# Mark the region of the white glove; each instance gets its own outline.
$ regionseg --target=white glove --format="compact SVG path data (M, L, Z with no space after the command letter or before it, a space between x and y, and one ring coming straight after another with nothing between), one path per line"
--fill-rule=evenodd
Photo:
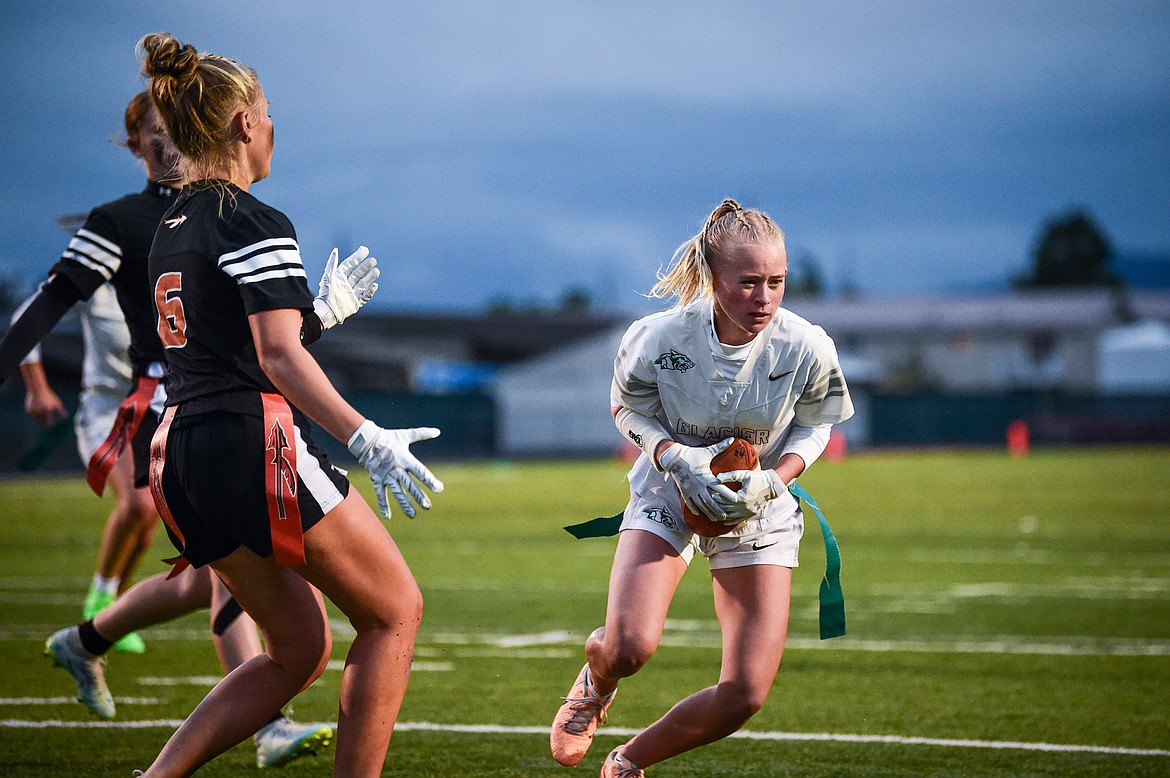
M723 506L728 516L727 523L738 523L748 519L756 518L763 510L767 502L778 497L787 491L787 487L777 472L771 469L763 470L748 470L730 471L719 474L716 478L722 483L741 482L740 490L734 493L735 500L730 504Z
M675 442L659 455L659 465L673 477L687 507L693 512L721 522L727 520L725 504L735 503L735 493L721 483L711 472L710 465L712 458L732 445L734 438L728 438L718 443L704 447L691 447Z
M338 249L334 247L327 261L319 287L319 293L312 305L325 330L337 325L356 312L370 300L378 288L376 281L380 273L377 267L377 260L369 255L369 251L365 246L361 246L353 253L338 265Z
M390 430L381 428L371 421L366 419L352 435L347 445L348 449L368 471L374 485L380 511L384 518L390 518L390 510L386 495L388 489L408 517L413 518L417 513L407 494L423 509L430 509L431 503L414 479L435 493L443 492L443 485L409 450L410 443L435 438L441 433L439 429L426 427Z

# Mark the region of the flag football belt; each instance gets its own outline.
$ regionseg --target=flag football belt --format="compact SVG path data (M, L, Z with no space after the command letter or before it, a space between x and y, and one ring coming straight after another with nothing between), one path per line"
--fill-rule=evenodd
M265 457L265 487L270 533L275 560L281 566L305 564L303 537L297 493L297 456L294 425L291 410L283 395L261 392L266 436ZM174 406L168 408L151 443L150 488L161 517L180 545L180 555L164 561L174 565L168 578L178 574L189 565L183 554L186 541L166 503L162 482L167 438L175 410Z
M821 528L826 554L826 567L819 591L819 616L820 638L825 639L846 635L844 602L840 579L841 561L839 546L827 520L812 495L794 480L788 487L791 494L798 499L804 501L817 517ZM577 524L567 526L563 528L578 539L594 537L606 537L618 534L624 513L609 517L601 517Z
M267 436L266 443L265 481L271 539L276 563L280 565L303 565L305 561L303 534L298 499L296 432L290 407L283 395L272 393L261 393L264 413L264 427Z
M180 553L174 557L162 560L173 566L166 579L173 578L189 566L189 562L183 557L186 543L184 536L174 519L165 498L162 482L168 434L177 406L171 406L166 409L152 439L150 451L149 477L148 484L158 512L167 528L178 543Z
M144 376L137 378L132 390L119 406L113 427L106 439L96 450L88 463L86 479L89 486L98 496L102 495L110 473L125 450L131 443L149 407L161 379Z

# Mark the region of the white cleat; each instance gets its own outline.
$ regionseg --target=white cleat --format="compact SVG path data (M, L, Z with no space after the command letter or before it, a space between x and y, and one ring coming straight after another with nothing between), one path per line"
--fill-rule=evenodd
M300 756L316 754L318 750L327 747L334 737L333 727L325 724L300 724L283 717L267 724L258 731L254 737L257 753L257 766L261 768L272 767L281 767Z
M610 752L603 764L600 774L600 778L644 778L644 771L628 760L621 752L622 746Z
M44 655L52 658L55 665L64 669L74 678L79 700L98 716L105 719L112 719L115 715L115 702L105 682L105 657L92 655L82 646L77 627L71 627L60 630L49 637L45 644Z

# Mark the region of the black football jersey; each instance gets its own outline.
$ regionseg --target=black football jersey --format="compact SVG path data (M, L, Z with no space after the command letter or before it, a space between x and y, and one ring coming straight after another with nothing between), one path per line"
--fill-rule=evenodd
M238 393L277 392L260 367L247 316L260 311L283 309L312 310L312 299L292 224L285 215L238 188L198 184L184 189L158 226L149 260L149 276L157 314L158 336L166 352L168 406L205 398L213 407L236 408Z
M100 206L91 211L82 227L76 232L62 256L49 272L67 277L78 289L83 299L87 299L107 280L114 288L131 336L129 356L136 374L144 374L151 363L163 363L164 353L158 338L152 288L147 275L147 264L153 238L162 217L175 200L179 191L156 183L149 183L144 190Z

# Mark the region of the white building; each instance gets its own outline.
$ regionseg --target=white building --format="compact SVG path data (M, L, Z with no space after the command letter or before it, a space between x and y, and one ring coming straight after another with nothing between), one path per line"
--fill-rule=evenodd
M1080 289L965 297L928 296L894 299L795 300L785 307L826 329L836 344L857 415L839 427L851 447L869 443L871 391L933 391L976 394L1051 389L1094 394L1100 389L1128 392L1137 386L1166 388L1170 378L1165 341L1170 339L1170 292L1135 291L1119 297L1109 290ZM614 357L627 322L613 329L498 372L491 389L496 405L497 451L506 456L613 454L622 444L609 413L609 387ZM1115 330L1130 316L1158 323L1135 330Z

